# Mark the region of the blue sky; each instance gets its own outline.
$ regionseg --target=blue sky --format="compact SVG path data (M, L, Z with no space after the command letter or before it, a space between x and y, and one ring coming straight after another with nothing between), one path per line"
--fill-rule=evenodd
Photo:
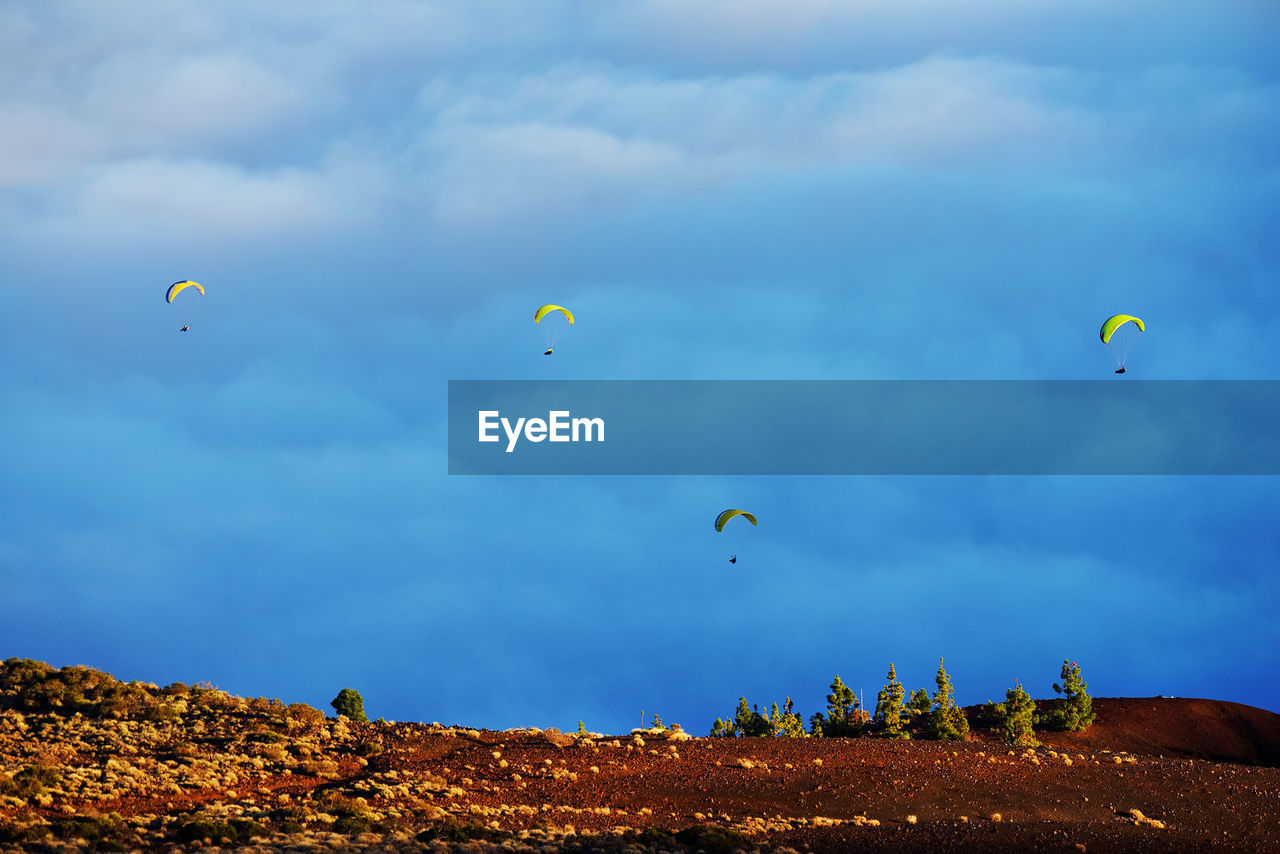
M1114 379L1096 332L1103 317L1125 311L1147 320L1128 375L1145 379L1277 379L1280 63L1274 48L1280 13L1263 3L941 2L578 2L148 3L11 2L0 9L0 655L93 665L127 679L197 681L322 707L347 685L387 719L626 730L647 710L703 733L743 695L760 704L793 696L803 715L818 710L834 673L872 698L892 659L909 688L930 686L941 654L965 703L1000 697L1015 677L1045 697L1065 656L1080 661L1094 694L1210 696L1280 710L1271 652L1280 646L1277 515L1280 484L1274 478L447 477L446 382L451 379ZM572 306L580 320L547 360L530 314L545 301ZM727 506L751 508L761 523L734 542L736 567L711 520ZM208 295L165 306L164 288L180 277L204 282Z

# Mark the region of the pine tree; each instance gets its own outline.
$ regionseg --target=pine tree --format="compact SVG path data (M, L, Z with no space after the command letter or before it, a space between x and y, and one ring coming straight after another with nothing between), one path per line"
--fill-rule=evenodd
M771 727L771 734L775 736L790 737L806 737L802 717L793 711L793 700L787 696L781 713L776 703L773 704L769 720Z
M933 697L933 709L927 722L926 728L931 738L947 741L964 741L968 739L969 727L964 710L956 705L950 675L945 671L943 658L940 657L940 663L935 682L937 687Z
M1016 679L1015 686L1006 692L1006 702L995 706L999 722L999 728L1006 742L1015 746L1036 747L1040 744L1034 735L1033 723L1036 704Z
M932 705L932 701L925 689L921 688L911 693L907 708L916 715L923 714L929 711Z
M714 723L710 735L712 737L736 737L740 734L732 722L717 718Z
M1053 688L1055 692L1063 695L1063 701L1060 708L1056 709L1052 717L1055 727L1067 731L1080 731L1092 724L1096 716L1091 707L1091 698L1087 691L1087 684L1083 682L1081 670L1078 664L1064 659L1060 675L1062 683L1054 683Z
M881 725L883 735L892 738L910 738L903 728L903 721L905 689L897 677L892 661L887 676L888 682L878 694L876 716Z
M741 735L745 735L751 724L751 710L745 696L740 697L739 703L735 711L733 722L735 733Z
M336 711L338 715L344 716L353 721L364 723L368 721L363 705L362 697L356 690L349 688L343 688L330 704Z
M771 735L772 729L769 719L761 713L758 706L748 707L746 699L742 697L735 713L734 724L735 729L745 737L762 737Z
M828 713L824 721L818 713L821 734L827 737L847 737L860 735L862 731L861 712L859 701L853 691L836 675L831 685L831 693L827 695Z
M772 735L772 726L768 717L762 712L757 704L753 704L750 721L748 726L744 728L744 736L751 737L768 737Z
M853 691L842 680L838 673L834 678L831 686L831 693L826 696L829 716L832 720L849 721L854 710L858 709L858 701Z

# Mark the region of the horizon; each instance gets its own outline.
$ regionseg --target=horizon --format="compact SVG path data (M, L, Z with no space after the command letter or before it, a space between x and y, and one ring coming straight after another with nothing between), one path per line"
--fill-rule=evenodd
M54 668L51 674L57 674L64 668L86 668L103 673L122 684L136 684L153 691L162 692L176 685L182 685L188 690L199 689L205 691L218 692L249 701L264 700L283 703L286 707L291 704L288 699L266 695L248 696L226 691L217 685L207 681L185 682L175 681L166 683L129 680L84 664L71 664L60 666L12 655L9 659L0 659L0 664L25 661L34 661ZM365 709L368 723L411 724L473 729L492 732L506 732L550 730L572 733L577 729L563 730L555 726L539 726L535 724L518 724L502 729L480 726L473 726L464 721L416 720L401 720L370 716ZM663 718L660 712L655 713L642 710L647 722L640 725L616 732L594 733L606 736L665 730L679 730L694 738L718 737L713 733L702 735L686 726L681 722ZM1179 700L1197 703L1208 702L1242 706L1246 708L1256 708L1218 698L1196 697L1183 697L1168 695L1156 695L1149 697L1115 696L1100 696L1089 693L1089 702L1105 701L1146 700ZM341 694L352 689L345 687L334 693L335 697L322 707L307 703L303 703L321 712L325 717L332 718L345 717L343 713L337 710ZM864 703L861 690L854 688L853 695L856 699L856 708L871 712L868 721L875 721L876 700L874 696L871 703ZM1046 696L1038 696L1033 692L1029 692L1031 699L1037 706L1066 701L1062 695L1050 693ZM1072 730L1063 730L1050 721L1034 723L1035 733L1060 734ZM768 716L772 707L776 705L781 712L784 704L775 702L758 703L744 697L753 711L757 711ZM804 722L806 738L811 735L809 728L811 714L793 710ZM959 705L965 709L980 709L1000 700L988 700L982 702ZM903 702L909 705L913 688L904 685L905 692ZM995 730L988 731L976 726L974 732L985 733L985 738L995 735ZM826 716L830 708L825 705L815 710ZM964 738L959 741L983 740L977 736ZM939 739L925 737L923 741L938 741ZM584 727L588 734L592 734L592 727ZM724 720L732 721L732 715L727 715ZM358 696L361 706L363 706L363 696ZM1084 732L1092 723L1079 730ZM737 738L752 737L737 734ZM763 736L770 739L782 736ZM864 734L852 737L858 738L867 736ZM875 733L874 729L869 729L868 733ZM52 714L63 714L59 710ZM934 692L929 690L931 697Z
M376 7L235 1L216 7L17 2L0 11L0 118L0 272L0 653L155 683L208 681L235 695L275 697L324 709L342 687L359 690L371 718L626 732L644 709L701 736L743 696L764 708L790 695L805 717L820 709L835 674L873 702L892 660L905 687L931 689L941 655L963 706L1000 699L1017 677L1033 696L1050 693L1064 657L1079 662L1093 697L1174 696L1231 701L1280 713L1280 686L1265 678L1280 640L1279 480L1253 475L449 475L448 383L479 380L1277 380L1280 250L1272 236L1280 205L1278 9L1249 3L982 3L734 4L631 0L599 9L564 0L516 10L493 2L391 0ZM1127 312L1146 322L1121 375L1098 333L1103 320ZM533 311L546 303L571 308L576 321L548 343ZM713 529L724 508L744 508L760 522Z

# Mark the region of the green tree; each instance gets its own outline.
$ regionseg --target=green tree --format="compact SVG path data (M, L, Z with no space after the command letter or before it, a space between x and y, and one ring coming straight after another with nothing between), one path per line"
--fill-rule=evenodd
M859 702L853 690L842 681L841 677L837 673L830 687L832 691L826 697L829 719L833 721L852 722L853 714L859 707Z
M1034 720L1036 704L1016 679L1015 686L1006 692L1006 702L994 705L998 723L998 729L1007 743L1018 746L1035 747L1040 744L1034 735Z
M714 723L710 735L712 737L737 737L739 733L734 726L732 722L717 718Z
M793 711L793 700L788 696L780 713L777 703L773 704L770 716L771 734L775 736L790 737L806 737L802 717Z
M743 724L751 721L751 710L745 697L741 697L733 720L724 720L717 718L713 725L711 736L716 737L739 737L743 735Z
M719 726L722 735L730 735L748 737L762 737L771 736L773 729L770 720L759 711L758 705L753 708L748 703L745 697L741 697L732 722L717 720L717 725L713 725L713 734L717 733L714 726Z
M932 702L926 690L922 688L911 693L910 698L907 704L907 708L916 715L927 713L932 706Z
M933 698L933 709L926 722L926 730L931 738L947 741L964 741L968 739L969 725L964 709L956 706L951 678L945 670L943 658L940 657L940 664L935 680L936 688Z
M860 735L863 730L863 715L857 696L836 674L830 687L832 691L826 697L827 705L827 714L825 718L818 712L810 719L811 731L815 735L830 737L850 737Z
M752 713L750 705L744 696L740 698L732 723L735 734L741 736L745 735L747 730L752 725Z
M344 716L355 722L369 722L364 710L362 696L355 689L343 688L330 704L336 711L338 715Z
M892 661L887 676L888 682L879 692L877 700L876 717L880 724L883 736L893 738L910 738L903 726L905 688L897 677L895 668Z
M1085 729L1094 722L1096 716L1091 707L1091 698L1087 691L1087 684L1083 681L1080 667L1077 663L1064 659L1060 675L1062 683L1054 683L1053 688L1056 693L1063 695L1063 701L1051 716L1051 723L1055 728L1067 731L1079 731Z

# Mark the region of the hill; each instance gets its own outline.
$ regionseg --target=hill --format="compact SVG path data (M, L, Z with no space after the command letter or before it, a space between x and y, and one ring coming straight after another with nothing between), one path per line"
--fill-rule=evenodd
M1193 758L1256 765L1280 766L1280 715L1250 706L1217 700L1157 697L1153 698L1096 698L1092 704L1098 720L1082 733L1042 733L1040 739L1046 743L1072 749L1097 751L1107 749L1145 754ZM1053 703L1041 701L1046 707Z
M14 658L0 666L0 848L7 850L283 850L761 851L1258 851L1280 851L1280 770L1275 765L1280 715L1210 699L1097 699L1095 726L1080 734L1042 734L1046 747L1012 751L985 733L965 744L859 739L712 739L654 730L611 736L528 729L498 732L435 724L355 723L304 705L235 697L209 686L125 684L91 668L54 668Z

